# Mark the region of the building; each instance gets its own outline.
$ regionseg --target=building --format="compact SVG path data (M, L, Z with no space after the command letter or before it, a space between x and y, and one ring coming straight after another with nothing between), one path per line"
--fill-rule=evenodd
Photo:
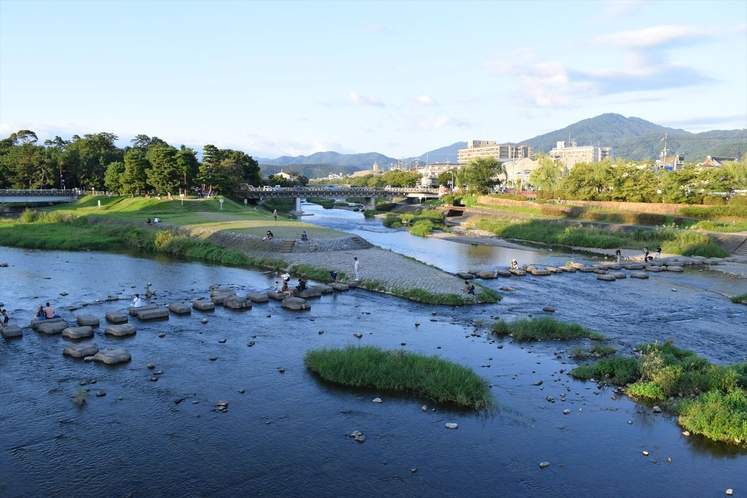
M719 167L723 166L726 162L736 162L739 160L735 157L726 157L712 156L708 155L706 160L698 164L698 166L703 167Z
M611 157L612 151L611 147L583 146L578 146L575 141L566 142L560 140L553 149L548 154L549 157L563 165L569 170L577 163L581 162L590 163L595 163Z
M506 170L506 181L510 187L522 189L529 184L529 177L532 171L539 166L539 162L528 158L525 158L514 161L510 161L503 164Z
M500 162L503 163L508 161L526 158L533 158L533 148L527 145L507 144L499 144L494 141L476 140L469 140L467 148L459 149L457 155L459 164L464 165L474 158L487 157L493 157Z

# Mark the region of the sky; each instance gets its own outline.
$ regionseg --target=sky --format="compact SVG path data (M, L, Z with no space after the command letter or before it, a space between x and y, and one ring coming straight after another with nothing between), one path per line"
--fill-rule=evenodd
M305 155L325 151L344 153L377 152L396 159L417 156L431 150L471 139L520 142L608 112L694 132L747 128L747 0L622 1L330 1L63 1L0 0L0 137L26 128L36 132L40 139L107 132L116 134L122 147L138 134L158 137L175 146L186 145L200 151L205 144L244 151L258 158Z

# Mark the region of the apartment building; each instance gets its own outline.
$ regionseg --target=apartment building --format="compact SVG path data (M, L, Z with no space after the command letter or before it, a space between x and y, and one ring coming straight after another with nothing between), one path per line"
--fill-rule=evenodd
M583 146L578 146L575 141L566 142L564 141L559 141L554 148L549 151L548 156L563 165L569 170L577 163L581 162L590 163L596 163L606 158L610 158L612 153L611 147Z
M467 148L459 149L457 153L457 157L459 165L464 165L472 159L482 157L493 157L501 163L525 158L533 158L533 148L527 145L509 144L499 144L494 141L478 140L469 140Z

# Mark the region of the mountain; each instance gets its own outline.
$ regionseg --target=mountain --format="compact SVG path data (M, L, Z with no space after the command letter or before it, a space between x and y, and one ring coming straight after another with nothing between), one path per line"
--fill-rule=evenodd
M278 158L261 162L261 166L317 165L344 166L350 166L355 167L359 170L363 170L372 169L374 162L383 167L392 164L396 164L397 160L375 152L354 154L343 154L335 152L319 152L306 156L282 156Z
M596 117L583 120L561 129L520 142L532 146L536 152L547 152L554 147L558 141L568 141L569 137L579 145L589 145L612 147L612 156L634 160L656 160L664 147L665 133L668 137L668 156L683 154L687 163L705 160L707 155L741 157L747 152L747 130L712 131L699 133L691 133L684 130L661 126L636 117L625 117L619 114L607 113Z
M457 142L452 145L433 150L423 154L417 158L422 165L436 163L457 163L457 150L467 147L467 142Z

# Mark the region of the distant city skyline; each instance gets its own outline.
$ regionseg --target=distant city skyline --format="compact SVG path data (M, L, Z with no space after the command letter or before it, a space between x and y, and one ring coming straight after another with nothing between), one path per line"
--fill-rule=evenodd
M708 2L628 1L437 2L304 2L38 1L0 0L0 138L22 129L32 129L41 139L104 132L116 133L122 146L137 134L156 136L175 146L186 145L200 150L207 143L269 159L331 151L347 154L377 152L392 158L411 157L461 141L480 140L516 143L604 113L615 113L693 132L747 128L747 2L723 0Z

